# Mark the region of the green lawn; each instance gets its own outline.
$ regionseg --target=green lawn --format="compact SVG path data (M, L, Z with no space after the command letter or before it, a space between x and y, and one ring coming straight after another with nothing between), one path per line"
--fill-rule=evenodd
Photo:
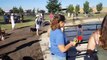
M16 28L18 28L26 26L34 26L35 24L34 19L35 21L35 16L24 16L24 21L27 21L23 23L16 23L15 29ZM2 29L9 29L10 31L11 27L11 24L0 24ZM103 13L101 14L95 14L91 17L89 18L100 18L98 17L102 18L106 15ZM49 21L49 15L45 15L44 17L46 21ZM3 22L4 21L3 16L0 16L0 22ZM84 14L79 14L79 17L84 17ZM65 15L67 15L66 13Z
M33 20L35 20L35 16L24 16L24 21L26 22L22 23L16 23L15 28L18 28L26 26L34 26L35 25L35 21ZM11 29L11 24L0 24L2 29ZM0 16L0 22L4 22L3 16Z
M3 22L3 16L0 16L0 22Z
M18 28L26 26L34 26L35 24L35 18L37 17L33 16L24 16L24 21L26 22L22 23L16 23L15 28ZM0 24L2 29L4 29L8 30L9 29L10 31L11 27L11 24ZM49 17L50 16L46 15L44 17L46 21L49 21ZM3 16L0 16L0 22L4 22Z

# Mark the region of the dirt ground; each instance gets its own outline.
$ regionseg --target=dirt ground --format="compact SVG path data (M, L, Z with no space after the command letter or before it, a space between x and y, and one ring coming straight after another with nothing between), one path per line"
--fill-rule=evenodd
M38 43L42 40L39 40L39 36L36 35L35 32L31 32L30 29L30 27L24 27L22 28L16 29L13 31L9 30L11 31L6 31L5 41L4 39L4 41L0 41L0 58L3 58L5 60L27 60L25 59L30 60L43 60L43 55L41 50L40 43ZM41 34L47 31L44 31L44 27L43 29L42 27L39 33Z

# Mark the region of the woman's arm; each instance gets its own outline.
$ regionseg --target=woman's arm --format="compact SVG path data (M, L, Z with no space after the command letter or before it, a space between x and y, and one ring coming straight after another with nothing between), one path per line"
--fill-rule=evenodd
M96 46L95 38L94 37L95 33L93 33L90 37L89 39L87 48L88 50L92 50L92 52L95 48Z
M54 36L56 36L55 39L57 41L55 41L59 50L62 52L66 52L69 48L75 45L76 43L71 41L71 42L66 45L65 44L67 40L66 40L65 36L61 30L59 30L55 33L58 33Z
M58 47L61 52L65 52L71 47L75 46L76 43L75 42L71 42L65 46L63 45L58 45Z

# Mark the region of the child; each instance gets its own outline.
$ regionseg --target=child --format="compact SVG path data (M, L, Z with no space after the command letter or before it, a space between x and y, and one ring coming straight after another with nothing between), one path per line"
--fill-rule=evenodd
M80 23L77 28L77 35L78 43L82 41L83 39L83 32L82 25Z

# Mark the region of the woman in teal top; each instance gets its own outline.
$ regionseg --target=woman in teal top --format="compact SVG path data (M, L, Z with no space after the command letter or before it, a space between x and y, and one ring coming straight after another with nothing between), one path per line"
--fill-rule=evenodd
M88 46L88 51L94 51L96 47L97 51L98 49L97 57L98 55L98 60L107 60L107 15L106 15L103 20L101 25L101 29L98 30L93 33L89 39Z

